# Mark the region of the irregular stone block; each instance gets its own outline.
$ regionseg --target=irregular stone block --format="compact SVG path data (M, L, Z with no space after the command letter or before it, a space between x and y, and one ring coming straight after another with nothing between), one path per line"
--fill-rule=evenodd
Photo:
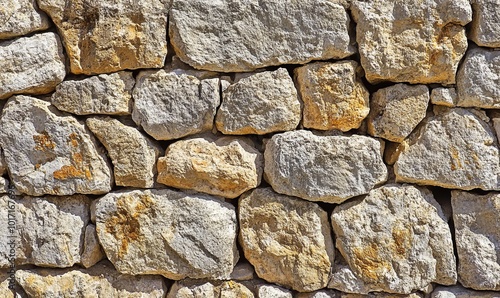
M240 242L247 260L253 265L258 276L270 282L286 286L302 292L317 290L326 287L334 257L334 248L327 213L314 203L275 193L271 188L255 189L250 193L243 195L239 201Z
M469 289L464 288L458 284L454 286L447 287L439 286L431 293L431 298L499 298L500 296L499 292L481 291L477 291Z
M109 73L126 69L151 68L162 68L167 53L166 32L168 3L164 0L137 1L119 0L98 1L78 0L38 0L39 7L48 14L57 27L64 41L67 53L69 57L71 72L75 74L92 74Z
M176 53L182 61L196 68L224 72L242 72L273 65L288 64L302 64L314 60L322 60L344 58L356 52L348 34L350 19L345 10L341 5L331 1L321 0L286 1L268 0L261 2L230 0L210 2L202 0L176 0L171 4L169 33L171 41Z
M255 272L254 268L251 264L246 261L240 261L234 268L232 274L231 272L230 278L233 280L242 281L251 280L255 278Z
M71 116L61 116L48 102L27 96L14 96L8 101L3 110L0 122L0 139L11 178L15 186L20 192L31 195L38 196L45 194L64 195L70 195L75 193L94 194L108 193L111 189L112 183L112 174L104 153L99 151L95 141L85 129L83 125Z
M96 203L96 224L99 240L108 258L119 272L127 274L161 274L167 278L177 280L189 277L194 278L227 279L238 259L238 251L236 246L237 226L236 214L233 205L207 195L192 194L165 189L161 190L139 190L107 194Z
M134 106L132 116L134 121L156 140L168 140L180 138L188 135L211 130L218 105L220 104L219 79L198 79L190 74L160 71L143 71L136 77L136 85L133 92Z
M4 99L9 97L14 94L42 94L51 92L64 78L66 74L61 41L57 35L50 32L33 35L30 37L23 37L13 40L0 42L0 99Z
M263 158L261 153L243 139L228 137L216 138L208 136L178 141L170 145L165 152L165 157L158 158L158 182L170 186L183 189L189 189L230 198L235 198L248 190L256 187L260 184L263 170Z
M478 45L484 47L500 47L500 12L498 8L500 4L499 0L472 0L471 3L473 11L473 18L469 38L474 41Z
M258 291L258 297L261 298L291 298L293 297L292 292L284 288L274 285L270 285L262 284L257 287Z
M420 293L402 294L394 294L379 292L374 292L365 295L363 294L341 293L340 298L424 298L424 295Z
M3 20L0 24L0 39L5 39L25 35L35 31L46 30L49 26L49 20L43 12L39 12L37 7L36 0L4 0L2 4L2 10L0 10L0 20Z
M499 261L500 234L500 194L492 193L485 195L478 195L461 191L452 191L452 197L453 219L455 227L455 240L458 256L458 267L459 281L463 286L477 290L489 290L500 291L500 259Z
M340 203L352 197L368 193L373 187L386 181L387 177L387 169L382 159L380 142L368 137L355 135L350 137L340 136L317 136L308 131L301 130L274 135L267 144L264 155L265 165L264 171L266 179L276 192L292 196L296 196L311 201L321 201L331 203Z
M216 117L216 125L218 130L225 134L233 134L237 135L248 134L266 134L271 132L292 130L297 127L301 119L301 105L292 79L285 68L280 68L275 71L267 71L248 75L242 78L235 83L227 87L222 94L223 100Z
M391 184L373 190L364 198L357 199L345 203L336 207L331 216L332 225L336 236L336 246L348 264L354 275L366 285L370 291L380 291L392 293L409 294L413 291L426 287L433 282L448 285L455 284L457 279L455 257L453 251L453 244L449 227L440 207L429 190L408 185Z
M56 90L51 99L52 104L60 110L79 115L97 114L120 115L130 114L132 109L132 89L135 83L132 73L123 71L116 73L94 76L81 80L68 80L64 81L56 87Z
M382 81L407 82L414 84L427 84L431 83L454 84L456 71L459 63L467 48L467 39L464 26L472 20L472 11L468 0L431 0L424 3L412 1L381 0L367 1L356 0L351 2L351 12L356 23L357 39L362 65L366 73L367 80L372 83L377 83Z
M308 293L299 293L294 297L299 298L340 298L340 295L336 292L332 290L319 290L321 291L317 291Z
M11 283L10 278L11 274L14 276L14 274L7 271L9 270L4 270L0 271L0 296L6 298L16 298L14 291L8 286L15 287L15 278L13 278L13 283ZM13 270L10 272L14 272Z
M81 254L81 258L80 263L83 267L88 268L93 266L100 261L106 257L98 241L98 239L95 225L89 224L85 229L85 236L83 246L83 253Z
M295 75L304 107L303 123L304 127L322 130L326 130L337 129L343 131L347 131L355 128L359 128L363 120L368 114L370 110L369 103L369 93L361 81L360 74L360 69L357 62L349 60L332 63L322 62L311 63L295 69Z
M254 296L252 292L244 285L233 281L215 282L204 282L197 280L184 279L184 280L175 282L172 286L166 298L214 298L218 297L225 298L237 298L241 297L246 298L253 298Z
M444 88L438 87L440 88L436 88L432 89L430 99L432 104L450 107L453 107L457 105L458 101L458 97L455 88Z

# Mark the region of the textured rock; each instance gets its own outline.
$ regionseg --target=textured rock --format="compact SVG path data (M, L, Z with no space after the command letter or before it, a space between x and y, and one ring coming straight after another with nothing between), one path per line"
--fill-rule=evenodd
M458 105L465 107L494 108L500 108L500 88L499 84L500 76L500 50L492 51L479 48L469 50L458 72L457 79Z
M337 130L347 131L354 128L359 128L363 119L369 114L369 93L361 81L357 62L349 60L334 63L318 62L309 64L295 69L295 74L298 85L301 98L304 103L304 110L303 123L304 127L323 130L339 129Z
M492 193L485 195L478 195L461 191L452 191L452 197L453 219L455 227L455 241L457 249L459 263L458 270L460 283L466 287L478 290L491 290L500 291L500 262L499 258L500 236L500 194Z
M408 82L414 84L421 84L436 83L451 84L455 83L455 74L459 63L467 48L467 38L463 26L472 20L472 11L468 0L431 0L424 2L412 1L380 0L368 1L354 0L351 5L351 11L356 22L357 38L362 65L366 73L367 80L373 84L381 81Z
M15 241L16 257L15 263L19 265L26 264L34 264L39 266L56 267L69 267L80 261L80 253L82 249L85 229L89 219L88 209L90 202L87 197L79 195L67 197L50 197L40 198L27 196L13 200L5 196L0 197L0 267L8 267L9 260L10 241ZM15 220L14 224L8 220ZM14 233L11 229L15 229Z
M56 87L56 91L51 98L52 104L60 110L79 115L97 114L120 115L130 114L132 107L132 99L131 94L135 81L131 72L122 72L94 76L80 80L67 80L63 82Z
M72 117L56 114L56 110L50 107L50 103L35 98L24 96L15 96L8 101L3 110L0 122L0 139L3 149L10 176L16 188L21 192L31 195L39 196L44 194L69 195L76 193L95 194L106 193L111 189L112 181L112 176L104 154L99 152L93 139L87 132L82 124Z
M263 285L258 286L258 297L261 298L293 298L292 293L288 290L278 286L274 285L267 285L263 284Z
M239 202L240 240L246 259L253 265L258 276L269 282L280 284L301 292L318 290L327 286L331 265L334 259L334 250L327 213L314 203L275 193L270 187L256 190L242 196Z
M237 264L236 265L233 270L233 271L230 276L230 279L235 280L243 281L247 280L251 280L254 279L255 271L252 265L246 261L242 261Z
M341 5L332 1L320 0L287 1L267 0L263 2L229 0L225 1L207 2L203 0L174 0L170 13L170 41L181 60L198 69L204 69L222 72L235 72L248 71L272 65L289 64L300 64L315 60L325 60L333 58L343 58L353 54L355 50L349 36L349 16Z
M37 34L30 37L23 37L9 41L0 42L0 99L4 99L9 97L14 94L41 94L48 93L55 89L55 86L63 80L66 74L62 49L62 45L58 36L53 33L47 33Z
M6 298L15 298L14 293L9 287L11 285L10 282L10 275L13 273L9 273L6 271L1 271L0 274L0 296Z
M384 138L393 142L402 142L426 116L426 111L429 101L429 89L424 85L417 85L397 84L392 86L380 89L373 94L371 102L371 110L368 119L368 131L371 135Z
M375 293L370 293L366 295L360 294L342 293L340 297L341 298L425 298L423 297L425 296L420 293L402 294L394 294L379 292L373 292Z
M473 18L469 38L473 40L478 45L484 47L500 47L500 11L497 9L500 4L499 0L473 0L471 1L473 12Z
M234 84L225 89L222 94L223 100L216 117L216 125L218 130L225 134L266 134L271 132L292 130L297 127L301 119L301 105L292 79L285 68L280 68L275 71L268 71L252 74L247 77L242 78Z
M332 203L340 203L349 198L367 193L375 186L387 180L387 169L383 162L381 154L381 145L378 141L368 137L354 135L350 137L338 136L317 136L308 131L301 130L274 135L271 140L267 143L264 155L265 163L265 178L277 192L313 201L322 201Z
M87 74L108 73L126 69L151 68L159 68L163 66L167 51L166 36L167 14L167 5L165 0L135 1L119 0L99 1L77 0L38 0L39 6L51 17L63 39L69 59L71 72L77 74Z
M336 292L332 290L319 290L321 291L317 291L308 293L299 293L294 297L299 298L338 298L340 297L337 292Z
M158 182L170 186L183 189L189 189L230 198L235 198L248 190L256 187L260 184L263 168L262 154L244 140L230 137L215 138L208 136L178 141L170 145L165 152L165 156L158 159Z
M254 296L252 292L245 286L243 284L232 281L218 282L201 282L198 280L181 280L183 281L178 281L173 284L166 298L214 298L218 297L223 298L253 298Z
M81 254L81 258L80 262L83 267L88 268L93 266L100 261L105 258L104 252L99 244L95 225L89 224L85 229L85 236L83 246L83 253Z
M109 262L102 262L97 265L89 269L42 269L20 270L16 271L16 280L22 287L30 297L81 297L85 298L96 297L123 298L130 298L145 297L158 298L165 297L167 290L163 280L161 276L136 276L124 275L117 272Z
M86 124L106 148L114 166L114 176L116 185L146 188L153 187L156 170L156 161L159 155L162 150L160 146L140 133L136 128L125 125L115 119L108 117L96 117L86 119Z
M178 280L187 277L196 278L227 279L238 259L238 251L236 246L237 222L234 206L206 195L189 194L166 189L161 190L132 191L117 193L109 193L98 201L96 208L97 231L100 242L108 258L122 274L160 274L170 279Z
M0 11L0 20L2 20L0 24L0 39L10 38L24 35L35 31L46 30L49 26L49 21L46 15L38 11L36 3L36 0L4 0L2 4L2 8Z
M447 285L456 283L456 267L451 234L448 225L439 205L435 200L429 190L408 185L391 184L372 190L366 197L347 202L336 207L331 217L333 229L336 236L336 246L347 261L354 274L366 284L371 291L382 291L392 293L408 294L415 290L423 288L434 282Z
M459 285L448 287L438 286L432 293L431 298L499 298L500 296L499 292L481 291L476 291L469 289L464 288Z
M199 79L191 75L160 71L143 71L136 78L137 82L133 92L135 102L132 116L134 121L157 140L167 140L179 138L200 132L211 130L217 107L220 103L219 84L219 79Z
M469 190L476 188L480 188L484 190L499 189L498 176L500 174L499 151L496 145L496 138L486 122L488 118L476 111L457 108L451 109L445 108L434 117L430 117L420 131L415 131L401 146L401 151L399 158L394 167L397 182L407 182L451 188Z
M430 99L432 104L450 107L453 107L457 105L458 99L457 95L456 90L455 88L444 88L438 87L440 88L436 88L432 89Z

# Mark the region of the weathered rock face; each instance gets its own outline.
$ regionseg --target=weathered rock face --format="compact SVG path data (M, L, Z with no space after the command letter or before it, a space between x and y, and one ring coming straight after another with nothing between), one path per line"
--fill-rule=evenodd
M354 274L365 283L371 291L407 294L427 286L432 282L449 285L456 284L456 267L450 230L439 205L434 199L429 190L408 185L401 185L393 184L372 190L365 198L347 202L336 207L331 217L333 229L336 236L336 246L348 263Z
M181 60L196 68L224 72L248 71L272 65L305 63L312 60L324 60L334 58L343 58L355 53L349 35L349 16L341 5L331 1L321 0L285 1L267 0L261 3L250 1L243 2L235 0L208 2L201 0L174 0L170 13L170 36L173 47Z
M49 27L49 21L47 17L44 13L38 11L36 3L36 0L4 0L2 4L2 10L0 10L0 20L2 20L0 24L0 39L3 39L15 37L23 35L36 31L44 30Z
M264 188L255 190L248 194L242 196L239 202L240 240L246 258L255 268L257 275L267 281L287 286L299 291L313 291L326 287L329 277L330 270L334 257L334 248L327 213L314 203L275 193L271 188Z
M30 297L95 297L128 298L144 297L159 298L165 297L167 289L161 276L134 276L121 274L115 270L109 262L102 262L97 265L89 269L77 269L73 270L61 269L42 269L20 270L16 271L16 280Z
M69 58L71 72L77 74L91 74L108 73L126 69L149 68L159 68L163 66L167 51L166 36L167 14L167 1L163 0L136 1L122 0L100 1L76 0L38 0L40 8L48 14L56 25L64 41Z
M106 148L114 166L114 176L116 185L146 188L153 187L156 170L156 161L159 155L162 150L160 146L140 133L136 128L125 125L115 119L108 117L87 118L86 124Z
M425 117L427 108L429 101L429 91L426 85L417 85L397 84L389 87L380 89L373 94L371 102L371 110L368 119L368 131L371 135L384 138L393 142L400 142L404 140Z
M213 138L208 136L205 138L201 137L178 141L170 145L165 152L165 156L158 159L158 182L173 187L185 189L189 189L230 198L235 198L250 189L257 187L260 183L263 170L263 161L262 154L244 140L231 137Z
M485 195L477 195L461 191L452 191L452 198L453 218L455 226L455 237L459 263L458 270L460 283L466 287L478 290L500 290L500 260L499 260L500 234L500 194L492 193Z
M340 295L336 292L332 290L322 290L313 292L305 293L300 293L295 296L297 298L340 298Z
M448 287L438 286L432 293L431 298L498 298L499 296L498 292L482 291L477 291L469 289L464 288L458 284L454 286Z
M471 21L472 13L469 1L465 0L452 1L448 0L438 0L426 1L424 6L421 2L409 1L386 1L382 0L368 1L354 0L351 4L351 10L356 23L357 39L362 65L366 73L366 77L369 82L376 83L381 81L408 82L414 84L440 83L447 84L455 84L455 75L458 64L467 49L467 38L463 26Z
M31 195L38 196L45 194L64 195L70 195L75 193L94 194L106 193L111 190L112 180L112 174L104 154L99 151L93 138L88 134L83 125L71 116L59 116L56 110L50 107L50 103L35 98L24 96L14 96L8 101L3 110L0 122L0 138L9 172L15 186L20 192Z
M469 51L466 56L464 61L458 73L457 83L458 99L458 105L465 107L494 108L500 108L500 87L498 83L500 79L500 50L493 51L477 48Z
M301 119L301 105L292 79L285 68L280 68L275 71L267 71L253 74L247 77L242 78L234 84L227 87L222 94L223 100L216 117L216 125L218 130L225 134L266 134L271 132L292 130L297 127Z
M62 45L58 37L53 33L48 32L34 35L30 37L23 37L10 41L6 41L0 42L0 99L4 99L9 97L14 94L42 94L50 92L54 90L55 86L63 80L66 74L62 49Z
M132 116L134 121L150 135L158 140L170 140L212 129L213 123L217 108L220 103L219 82L217 78L200 80L192 75L182 74L161 70L157 71L143 71L138 75L136 85L133 92L135 102Z
M9 288L10 284L10 279L9 281L10 275L13 273L8 273L4 271L0 272L0 293L1 297L10 298L16 298L14 295L14 291Z
M413 135L400 146L401 152L394 168L397 181L406 182L467 190L478 188L486 190L500 189L497 177L500 173L499 156L499 150L496 146L496 138L485 120L488 120L484 114L470 110L457 108L449 109L445 108L434 117L430 117L420 131L415 131Z
M85 196L51 197L40 198L27 196L13 200L6 196L0 197L0 241L0 267L9 267L10 249L15 248L15 261L16 265L29 264L50 267L71 267L76 263L80 262L80 253L82 249L86 225L89 221L89 199ZM9 220L15 221L13 225ZM11 241L16 241L11 245Z
M341 61L334 63L318 62L309 64L295 69L295 74L301 97L304 103L304 110L303 123L304 127L322 130L327 130L336 129L344 131L359 127L364 118L368 115L370 109L369 104L369 93L361 81L359 74L360 70L356 61Z
M293 297L292 292L279 286L262 284L258 286L257 292L259 298L291 298Z
M85 229L85 239L83 245L83 251L81 257L80 263L83 267L88 268L93 266L100 261L105 258L104 252L99 244L95 225L89 224Z
M98 201L96 208L97 233L101 244L108 258L121 273L132 274L161 274L168 278L177 280L187 277L196 278L227 279L238 259L238 251L236 247L237 224L236 214L233 206L222 201L206 195L188 194L167 189L163 190L128 191L119 193L109 193Z
M317 136L308 131L294 131L276 135L267 143L264 155L265 159L265 177L276 192L314 201L322 201L332 203L340 203L352 197L367 193L376 185L384 182L387 178L387 169L382 160L380 142L368 137L355 135L350 137L338 136Z
M456 106L458 101L458 97L455 88L443 88L440 87L432 89L430 99L432 104L437 105L452 107ZM460 80L460 76L458 79Z
M68 80L63 82L56 87L56 91L51 98L52 104L60 110L79 115L97 114L120 115L130 114L132 109L132 99L131 94L135 81L131 72L121 72L110 74L104 74L87 78L82 80Z
M175 282L172 286L166 298L198 298L196 297L213 298L219 297L228 298L253 298L254 296L252 292L244 285L240 283L232 281L218 282L204 282L197 280L192 280L187 279Z
M471 3L473 11L473 19L469 37L471 39L478 45L484 47L500 47L500 12L498 9L499 4L497 0L473 0Z

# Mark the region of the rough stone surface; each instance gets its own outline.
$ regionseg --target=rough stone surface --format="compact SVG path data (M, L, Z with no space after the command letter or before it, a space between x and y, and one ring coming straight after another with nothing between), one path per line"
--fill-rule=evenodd
M42 269L20 270L16 271L16 280L22 287L29 297L96 297L123 298L136 298L141 297L160 298L165 297L167 290L166 286L161 276L134 276L121 274L117 272L109 262L102 262L88 269Z
M304 127L323 130L339 129L337 130L347 131L354 128L359 128L363 120L368 114L370 109L369 104L369 93L361 81L360 77L358 63L354 61L349 60L334 63L320 62L312 63L295 69L295 74L301 97L304 103L303 122Z
M267 143L264 155L265 163L265 177L276 192L299 197L307 200L334 203L340 203L349 198L367 193L375 186L387 180L387 169L382 159L380 142L368 137L355 135L350 137L338 136L317 136L308 131L301 130L274 135L271 140Z
M374 292L365 295L363 294L341 293L340 298L424 298L424 295L420 293L402 294L394 294L379 292Z
M56 87L56 91L51 98L52 104L60 110L79 115L97 114L120 115L130 114L132 109L132 99L131 94L135 81L131 72L122 71L117 73L94 76L80 80L67 80L63 82Z
M356 23L357 39L362 65L366 73L367 80L373 84L381 81L408 82L414 84L426 84L431 83L454 84L456 71L459 63L467 48L467 38L463 26L471 21L472 13L469 1L465 0L430 0L425 2L413 1L379 0L369 1L353 0L351 6L351 12Z
M109 193L98 201L96 208L97 231L100 242L108 258L122 274L160 274L170 279L178 280L187 277L196 278L227 279L238 259L238 251L236 246L237 224L236 214L233 206L218 199L205 195L191 194L166 189L162 190L129 191L118 193Z
M112 180L112 175L104 154L99 151L94 140L81 124L73 117L59 115L56 110L50 107L50 103L35 98L24 96L14 96L8 101L3 110L0 122L0 139L3 149L10 176L16 188L23 193L36 196L45 194L70 195L75 193L94 194L106 193L111 190Z
M9 252L11 248L9 241L15 241L16 257L15 261L16 265L33 264L38 266L57 267L70 267L79 262L84 238L85 228L89 220L89 199L81 195L66 197L48 197L40 198L27 196L13 200L6 196L0 197L0 267L7 267L9 263ZM13 225L7 221L10 219L15 221ZM8 237L12 235L16 238Z
M272 285L267 285L263 284L263 285L258 286L258 297L261 298L291 298L293 297L292 292L288 290L278 286Z
M500 293L496 292L484 291L477 291L469 289L464 288L459 285L448 287L438 286L432 293L430 298L500 298Z
M453 107L457 105L458 101L458 97L455 88L445 88L440 87L432 89L430 99L432 104L450 107Z
M167 1L163 0L136 1L122 0L97 1L79 0L38 0L39 6L51 17L63 39L69 59L71 72L77 74L89 74L108 73L126 69L149 68L159 68L163 66L167 51L166 35L167 19Z
M404 140L426 116L426 112L429 101L429 89L424 85L417 85L397 84L392 86L380 89L373 94L371 101L371 110L368 119L368 131L371 135L384 138L393 142L400 142Z
M64 78L66 74L61 42L56 34L48 32L34 35L30 37L23 37L13 40L0 42L0 99L4 99L9 97L14 94L42 94L51 92Z
M239 202L240 242L247 260L253 265L258 276L269 282L280 284L301 292L318 290L327 286L331 265L334 259L334 248L327 213L314 203L275 193L271 188L260 188L242 196Z
M233 271L230 276L231 279L241 281L250 280L254 279L255 275L255 271L252 265L246 261L241 261L234 267Z
M108 117L96 117L86 119L86 124L106 148L114 166L114 176L116 185L145 188L153 187L156 170L156 161L159 155L162 150L160 146L140 133L136 128L125 125L115 119Z
M299 293L294 297L299 298L339 298L340 296L338 293L332 290L319 290L321 291L317 291L308 293Z
M239 298L253 298L254 296L252 292L244 285L231 280L223 282L202 282L198 280L193 280L185 279L187 280L178 281L173 284L166 298Z
M241 79L224 90L222 94L223 100L216 117L216 125L218 130L225 134L266 134L271 132L292 130L297 127L301 119L301 105L292 79L285 68L280 68L275 71L267 71L250 75Z
M9 287L9 278L12 273L8 273L7 270L4 270L0 272L0 296L6 298L15 298L14 293Z
M500 194L492 193L485 195L477 195L461 191L452 191L452 199L453 217L455 228L455 237L458 256L458 271L460 283L466 287L478 290L491 290L500 291L500 220Z
M333 58L343 58L353 54L355 50L348 33L350 19L344 8L333 1L319 0L289 1L266 0L262 2L233 0L209 2L202 0L174 0L170 13L170 38L175 51L181 60L198 69L204 69L222 72L235 72L248 71L272 65L289 64L300 64L315 60L325 60Z
M484 47L500 47L500 11L498 8L500 4L499 0L472 0L471 3L473 11L473 18L469 38L473 40L478 45Z
M165 156L158 159L158 182L170 186L183 189L189 189L230 198L235 198L248 190L256 187L260 184L263 170L263 158L261 153L243 139L230 137L214 138L208 135L204 137L199 137L191 139L178 141L170 145L165 152Z
M135 101L132 116L134 121L157 140L170 140L212 129L213 123L217 108L220 103L219 86L219 79L199 79L191 75L160 70L158 71L142 71L136 79L136 85L133 92L133 96Z
M467 190L478 188L485 190L499 189L498 177L500 173L499 156L499 151L496 145L496 138L488 125L486 116L472 110L457 108L450 109L444 108L436 116L426 119L426 123L419 131L415 131L401 146L401 152L397 161L394 166L397 181Z
M15 37L27 34L31 32L43 30L47 29L49 26L49 21L46 15L38 11L36 3L36 0L4 0L2 3L2 8L0 11L0 33L0 39L3 39Z
M105 258L105 254L100 245L98 239L95 225L89 224L85 229L85 236L83 246L83 253L81 254L81 258L80 263L83 267L88 268L93 266L100 261Z
M458 106L468 107L491 108L500 108L500 50L492 51L479 48L469 50L458 72L457 78Z
M347 202L336 207L331 217L333 229L336 236L336 246L349 265L354 274L366 284L371 291L407 294L427 286L432 282L449 285L456 283L457 276L455 259L451 234L445 217L442 212L440 207L429 190L408 185L391 184L372 190L366 197Z

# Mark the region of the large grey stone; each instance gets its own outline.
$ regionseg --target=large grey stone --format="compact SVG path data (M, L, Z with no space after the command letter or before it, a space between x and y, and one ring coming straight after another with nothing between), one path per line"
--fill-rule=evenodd
M473 11L473 18L469 38L473 40L478 45L484 47L500 47L500 11L498 8L500 5L500 1L496 0L471 0L471 3Z
M459 285L446 287L442 286L438 286L431 294L431 298L500 298L500 293L496 292L486 291L477 291L465 288Z
M25 35L31 32L43 30L47 29L50 26L48 17L42 12L38 11L38 8L36 4L36 0L2 0L2 7L0 10L0 39L10 38Z
M185 279L180 281L176 281L172 286L166 298L241 298L254 298L253 294L245 285L231 280L222 282L207 281L192 279Z

